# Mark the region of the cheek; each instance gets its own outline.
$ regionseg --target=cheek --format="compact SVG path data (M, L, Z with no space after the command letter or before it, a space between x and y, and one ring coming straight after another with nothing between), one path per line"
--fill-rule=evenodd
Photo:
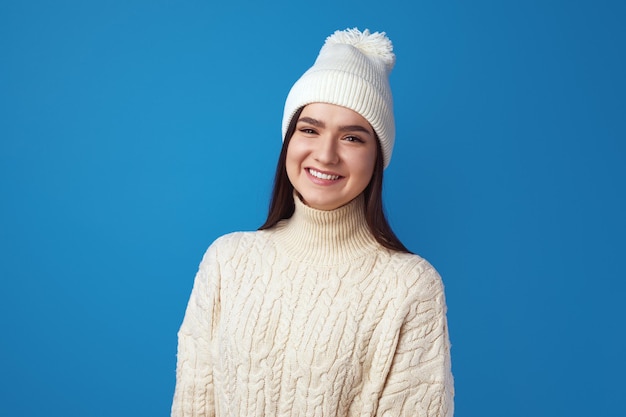
M363 188L368 185L372 177L374 172L375 162L375 155L368 154L363 156L358 162L356 168L355 173L357 173L359 178L359 183L364 184Z
M293 184L300 167L300 159L298 151L297 146L292 146L293 141L289 145L287 150L285 164L288 178L292 184Z

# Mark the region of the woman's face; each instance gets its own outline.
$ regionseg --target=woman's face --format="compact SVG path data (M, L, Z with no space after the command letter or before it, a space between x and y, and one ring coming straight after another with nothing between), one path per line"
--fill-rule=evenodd
M361 115L347 108L335 105L322 103L314 103L306 106L301 113L297 122L295 131L288 145L286 160L287 175L292 185L308 206L322 210L330 210L343 206L362 193L369 183L374 170L377 150L377 139L371 126Z

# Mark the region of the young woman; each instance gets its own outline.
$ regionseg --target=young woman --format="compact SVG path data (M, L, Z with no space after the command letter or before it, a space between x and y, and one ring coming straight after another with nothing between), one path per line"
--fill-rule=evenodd
M179 335L177 373L172 416L453 416L453 390L444 291L440 276L427 261L409 252L395 236L384 217L382 202L383 169L389 164L395 135L391 94L387 78L396 60L386 34L353 29L335 32L325 42L314 65L293 85L286 102L283 121L283 146L278 163L269 214L260 231L231 233L216 240L209 248L200 265Z

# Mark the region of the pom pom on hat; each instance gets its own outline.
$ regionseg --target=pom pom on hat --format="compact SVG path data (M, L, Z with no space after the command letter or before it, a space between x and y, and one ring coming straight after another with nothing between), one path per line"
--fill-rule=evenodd
M364 54L372 59L380 59L385 65L389 74L395 65L395 56L393 52L393 47L391 41L386 37L385 33L374 32L372 35L367 28L362 32L356 29L347 29L343 31L337 31L326 39L325 45L344 44L351 45L358 49Z
M362 32L355 28L335 32L326 39L313 66L307 70L293 86L289 93L285 104L282 127L283 139L294 114L299 108L311 103L318 102L339 105L350 109L358 113L368 121L378 136L381 145L385 168L390 163L395 137L395 125L393 113L393 102L388 77L395 64L395 57L392 44L384 32L371 33L367 29Z

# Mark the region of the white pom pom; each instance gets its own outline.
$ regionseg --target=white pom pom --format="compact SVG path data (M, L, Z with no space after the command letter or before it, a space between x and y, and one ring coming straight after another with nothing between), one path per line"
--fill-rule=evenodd
M393 52L393 46L391 41L387 37L385 32L378 32L370 33L367 28L362 32L355 28L353 29L347 29L343 31L337 31L331 35L326 40L325 45L338 44L346 44L351 45L357 48L366 55L380 59L384 64L388 71L391 71L395 63L395 56Z

